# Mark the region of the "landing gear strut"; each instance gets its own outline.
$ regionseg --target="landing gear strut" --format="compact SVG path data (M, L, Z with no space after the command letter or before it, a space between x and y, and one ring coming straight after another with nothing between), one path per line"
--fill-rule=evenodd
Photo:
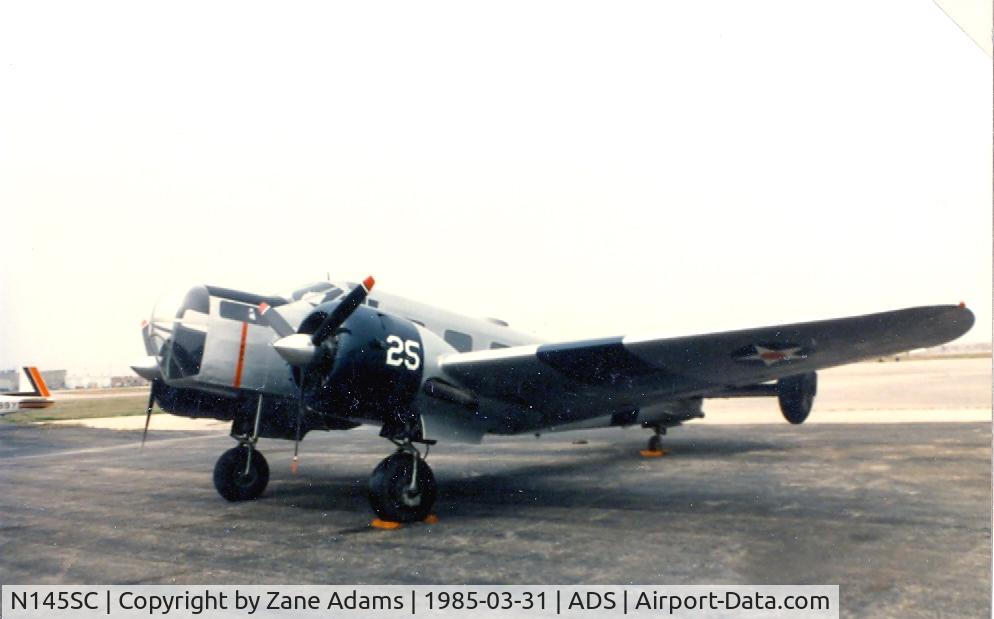
M662 437L665 433L665 429L656 428L654 433L649 439L647 447L648 451L662 451Z
M662 443L662 436L666 434L666 428L658 425L648 426L654 430L654 434L650 438L646 450L640 452L643 457L659 457L667 453L663 450Z
M260 452L255 449L258 438L262 407L262 396L260 395L257 407L253 432L252 434L233 436L239 441L239 445L223 453L216 463L213 474L215 488L222 497L232 502L255 499L264 491L269 479L269 469L267 461Z
M381 520L400 523L426 520L437 497L437 486L431 469L424 460L421 454L410 440L394 441L398 448L394 454L382 460L374 470L369 480L369 499L372 508Z

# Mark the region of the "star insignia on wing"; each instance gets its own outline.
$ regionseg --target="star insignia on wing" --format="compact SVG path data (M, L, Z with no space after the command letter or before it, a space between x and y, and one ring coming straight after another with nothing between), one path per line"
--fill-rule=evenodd
M736 357L737 360L744 361L762 361L767 367L783 361L787 361L795 359L803 359L807 356L801 352L803 348L796 346L781 348L773 348L757 344L751 346L752 352L750 353L741 355Z

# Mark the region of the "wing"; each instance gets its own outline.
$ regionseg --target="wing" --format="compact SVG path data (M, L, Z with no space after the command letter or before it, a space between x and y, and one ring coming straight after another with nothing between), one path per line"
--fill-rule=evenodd
M455 354L441 358L440 365L446 376L477 395L548 412L557 423L588 417L593 411L608 414L671 399L719 394L723 389L754 384L883 355L942 344L963 335L974 323L974 315L962 305L911 308L862 316L674 338L619 337Z

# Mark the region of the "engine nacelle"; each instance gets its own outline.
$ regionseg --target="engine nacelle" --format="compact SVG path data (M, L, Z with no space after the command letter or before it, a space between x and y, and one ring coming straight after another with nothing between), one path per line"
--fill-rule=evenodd
M801 424L806 420L811 410L817 390L817 376L815 372L801 374L782 378L777 381L777 395L782 414L786 420L792 424Z
M425 350L419 330L411 321L380 312L367 306L359 306L335 333L321 344L314 360L305 368L294 371L294 378L302 389L303 402L308 408L338 417L378 422L406 424L413 421L413 402L420 389L425 365ZM313 334L337 303L330 302L319 306L300 324L299 333Z

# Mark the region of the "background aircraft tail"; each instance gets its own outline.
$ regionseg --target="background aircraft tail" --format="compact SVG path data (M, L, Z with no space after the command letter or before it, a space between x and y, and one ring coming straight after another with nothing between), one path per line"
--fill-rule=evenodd
M27 366L22 369L34 391L27 392L9 393L4 395L19 396L39 396L45 398L49 398L51 394L41 374L37 368L33 366Z

